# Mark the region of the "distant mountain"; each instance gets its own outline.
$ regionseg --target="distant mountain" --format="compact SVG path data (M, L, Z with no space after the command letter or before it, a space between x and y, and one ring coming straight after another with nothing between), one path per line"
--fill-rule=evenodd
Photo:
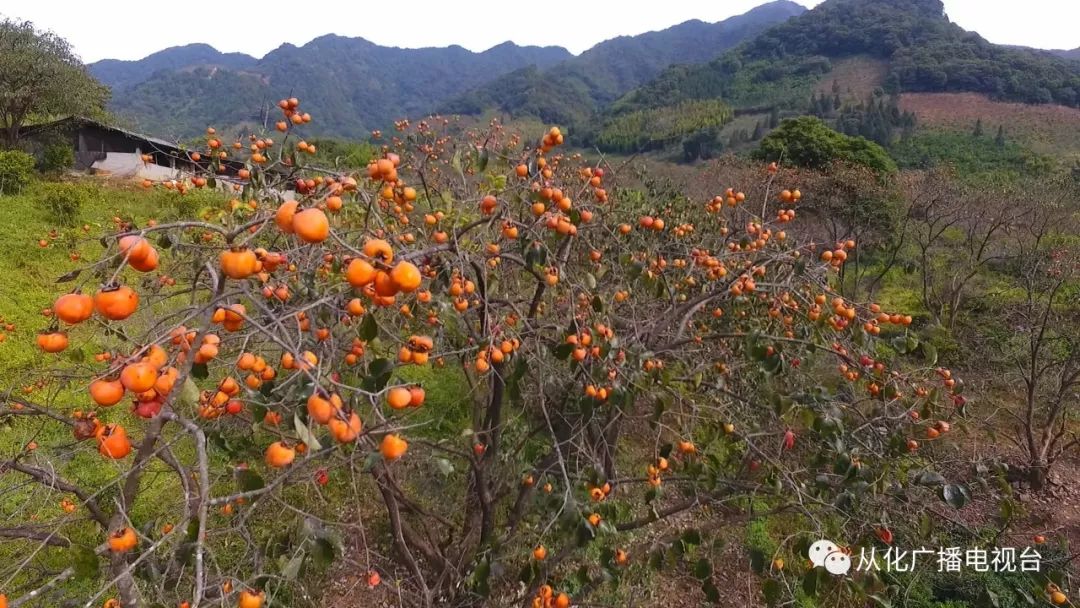
M770 29L737 48L704 65L671 67L651 82L623 97L613 108L616 113L670 105L684 100L721 98L737 107L761 105L801 108L818 82L830 72L835 61L853 57L866 57L886 64L887 69L883 87L886 92L978 92L999 99L1029 103L1055 103L1075 107L1080 101L1080 65L1044 52L994 45L948 21L941 0L827 0L806 13Z
M442 106L441 110L451 113L474 114L493 109L512 114L536 116L548 122L563 123L581 122L599 108L610 103L628 91L648 81L672 64L693 64L707 61L772 26L804 13L807 9L790 0L778 0L757 7L744 14L711 24L693 20L662 30L634 36L621 36L601 43L546 70L531 66L502 76Z
M110 109L137 127L167 136L190 136L201 132L209 124L225 127L248 123L262 123L274 115L269 110L281 97L300 96L305 110L316 118L310 130L313 134L362 137L372 129L386 127L393 119L429 112L440 103L502 75L527 66L548 67L573 56L561 47L523 47L507 42L477 54L461 47L406 49L380 46L363 39L326 35L299 47L287 43L258 60L241 54L223 54L204 44L168 49L134 62L107 60L90 65L91 72L114 89Z
M1080 60L1080 48L1069 50L1055 50L1049 51L1052 53L1061 57L1068 59Z
M115 91L120 91L144 81L157 72L163 70L176 70L198 66L215 66L233 69L244 69L253 65L258 61L253 57L240 53L221 53L211 46L206 44L197 43L178 47L172 47L152 54L140 60L131 61L110 59L101 60L88 66L92 75Z

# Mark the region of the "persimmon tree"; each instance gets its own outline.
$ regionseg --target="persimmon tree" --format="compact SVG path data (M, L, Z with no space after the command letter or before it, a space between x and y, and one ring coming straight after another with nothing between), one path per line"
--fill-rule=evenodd
M1076 232L1067 210L1049 201L1042 201L1042 206L1029 212L1010 240L1013 246L1008 268L1015 277L1019 296L1001 297L999 308L1004 325L991 333L989 341L1008 373L1003 379L1020 394L1016 405L1005 410L1012 423L1006 436L1023 454L1021 470L1025 479L1036 492L1045 489L1052 466L1066 454L1080 446L1080 437L1071 424L1077 416L1076 397L1080 384L1080 311L1076 304L1079 283L1080 262L1072 235Z
M716 184L716 197L696 201L650 196L609 166L566 152L557 127L533 142L496 125L456 133L448 120L402 121L362 175L335 174L306 165L315 148L299 137L308 117L295 99L282 101L281 141L263 136L232 144L210 130L199 159L206 172L179 183L146 184L180 191L218 186L236 198L189 219L159 223L119 219L100 260L67 273L38 342L51 369L35 391L11 395L5 413L27 428L68 428L70 433L42 433L33 448L4 456L3 475L39 505L60 505L3 532L25 544L27 557L0 570L12 606L49 593L122 606L288 605L307 593L301 573L340 554L342 539L361 549L352 557L373 586L391 578L404 606L520 605L565 607L621 579L635 567L659 566L703 543L727 515L751 505L797 516L807 532L781 550L798 556L796 543L821 538L837 515L849 522L838 542L869 542L934 501L934 477L914 474L931 463L936 441L955 421L952 374L903 355L916 346L908 315L836 296L830 285L857 242L814 243L796 238L801 193L782 167L759 165L746 183ZM434 431L452 412L431 410L434 395L417 378L460 378L461 394L442 397L468 410L459 429ZM771 600L789 593L807 568L794 560L761 568ZM693 566L706 598L720 601L710 562L703 558ZM66 569L35 568L36 559L57 553L70 557ZM246 163L236 176L224 177L226 159ZM93 361L54 353L96 351ZM871 594L870 582L845 592ZM661 521L667 533L644 534ZM349 521L346 506L364 515Z

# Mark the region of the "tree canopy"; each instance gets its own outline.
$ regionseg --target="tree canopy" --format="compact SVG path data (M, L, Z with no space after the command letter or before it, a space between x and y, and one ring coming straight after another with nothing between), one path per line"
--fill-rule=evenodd
M3 138L10 147L17 142L19 129L31 118L37 116L45 117L69 114L92 115L102 113L109 96L109 90L91 77L67 41L54 33L36 29L32 23L4 19L0 24L0 125L3 129Z
M898 167L882 147L862 137L845 135L831 129L820 119L809 115L783 121L780 127L764 138L754 156L759 159L771 161L783 160L797 166L815 169L824 169L837 160L864 166L880 172L894 172Z

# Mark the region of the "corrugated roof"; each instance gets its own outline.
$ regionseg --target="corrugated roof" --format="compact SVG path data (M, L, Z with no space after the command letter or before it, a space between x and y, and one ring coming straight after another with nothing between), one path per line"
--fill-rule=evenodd
M119 133L132 138L142 140L160 147L167 148L175 151L181 148L176 144L165 140L101 122L87 117L74 115L46 123L41 123L24 127L25 133L31 133L35 131L44 130L58 126L66 122L75 122L92 125L103 129Z

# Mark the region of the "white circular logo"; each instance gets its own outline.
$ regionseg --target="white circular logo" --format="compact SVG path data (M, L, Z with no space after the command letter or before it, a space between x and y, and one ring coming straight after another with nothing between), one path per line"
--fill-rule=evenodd
M819 540L811 545L808 552L808 556L814 566L817 567L824 566L826 558L829 554L838 551L838 547L833 542L826 540Z
M849 556L843 551L834 551L827 556L825 560L825 568L828 573L835 575L843 575L847 574L851 567L851 561Z

